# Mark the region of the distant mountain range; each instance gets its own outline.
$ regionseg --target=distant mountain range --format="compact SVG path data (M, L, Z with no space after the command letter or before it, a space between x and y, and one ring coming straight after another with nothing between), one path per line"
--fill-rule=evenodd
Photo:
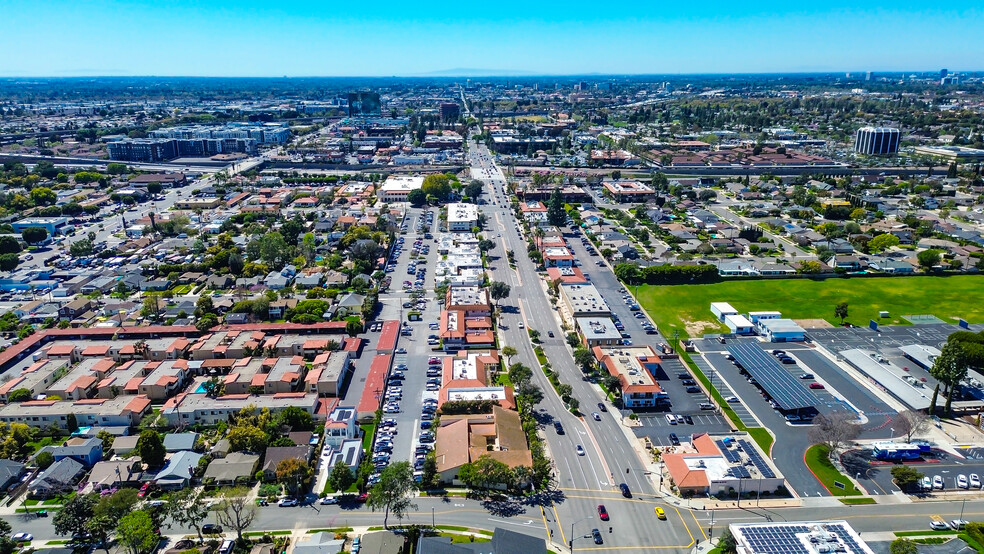
M513 76L526 76L535 75L535 72L503 69L458 68L440 70L418 74L421 76L443 76L466 77L490 77Z

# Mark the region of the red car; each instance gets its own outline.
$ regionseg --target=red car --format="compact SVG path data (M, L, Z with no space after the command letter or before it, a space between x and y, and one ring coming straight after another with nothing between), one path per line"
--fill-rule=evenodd
M139 499L145 497L150 491L152 486L153 485L149 482L143 484L139 490L138 495Z
M809 385L810 390L811 389L825 389L824 385L820 384L821 383L814 382Z
M597 509L599 517L602 521L609 521L609 515L605 506L603 505L597 505Z

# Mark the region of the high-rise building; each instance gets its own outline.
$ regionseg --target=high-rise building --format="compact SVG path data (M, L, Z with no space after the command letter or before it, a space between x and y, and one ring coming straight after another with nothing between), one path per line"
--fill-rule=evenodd
M872 73L871 71L867 71L865 76L865 80L867 81L871 81L872 77Z
M893 154L898 152L900 137L900 133L899 129L893 128L869 127L864 127L857 130L855 145L855 151L862 154L871 155L878 155Z
M460 114L460 108L458 104L453 102L451 103L441 103L440 108L440 113L442 121L449 122L453 122L457 121Z
M948 69L944 68L940 70L940 79L943 79L947 77L948 73Z

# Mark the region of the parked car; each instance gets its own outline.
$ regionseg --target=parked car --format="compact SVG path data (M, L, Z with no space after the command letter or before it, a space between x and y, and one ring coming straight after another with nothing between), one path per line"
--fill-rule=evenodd
M822 384L815 382L814 382L809 385L809 389L814 389L817 390L826 388Z
M676 433L670 433L668 437L672 445L676 446L680 445L680 442L678 437Z

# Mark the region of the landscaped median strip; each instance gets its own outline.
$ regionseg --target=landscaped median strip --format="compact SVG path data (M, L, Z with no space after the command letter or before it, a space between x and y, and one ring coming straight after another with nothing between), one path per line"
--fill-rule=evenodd
M804 461L810 471L832 496L859 496L863 493L855 486L851 480L836 469L830 459L828 445L816 444L807 449L804 455ZM841 484L843 488L837 484Z

